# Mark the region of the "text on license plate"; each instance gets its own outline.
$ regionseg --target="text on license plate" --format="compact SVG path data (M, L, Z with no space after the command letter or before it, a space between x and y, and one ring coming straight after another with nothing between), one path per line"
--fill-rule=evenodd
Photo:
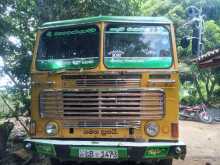
M96 150L84 149L80 149L79 152L79 158L93 158L108 159L118 159L118 151L116 150Z

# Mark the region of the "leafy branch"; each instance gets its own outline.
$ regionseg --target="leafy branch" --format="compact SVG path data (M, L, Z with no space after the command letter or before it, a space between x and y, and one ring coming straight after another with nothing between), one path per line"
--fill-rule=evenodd
M18 115L16 110L13 108L11 106L7 101L5 96L1 95L0 96L4 103L8 108L11 113L14 114L15 119L19 122L24 129L27 134L28 134L29 130L28 129L23 122L19 119L19 115Z

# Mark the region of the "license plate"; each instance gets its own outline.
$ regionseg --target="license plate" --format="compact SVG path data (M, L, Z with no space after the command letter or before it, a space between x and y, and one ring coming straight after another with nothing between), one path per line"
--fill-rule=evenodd
M41 154L51 156L56 156L56 152L54 146L50 144L36 143L35 146L36 149L39 154Z
M92 158L107 159L118 159L118 151L116 150L102 150L86 149L80 149L79 152L79 158Z
M169 151L169 147L148 147L150 148L146 148L144 157L147 158L158 158L165 157L167 156Z

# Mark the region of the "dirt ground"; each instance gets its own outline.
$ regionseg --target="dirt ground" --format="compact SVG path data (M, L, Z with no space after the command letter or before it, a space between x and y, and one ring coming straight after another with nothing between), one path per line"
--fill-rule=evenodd
M220 123L208 124L204 124L199 122L189 121L180 121L180 139L186 143L187 147L187 155L185 160L176 160L174 161L174 165L220 165Z

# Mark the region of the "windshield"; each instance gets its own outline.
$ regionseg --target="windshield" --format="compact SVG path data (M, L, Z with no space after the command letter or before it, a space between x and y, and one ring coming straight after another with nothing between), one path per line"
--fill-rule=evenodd
M36 65L39 70L46 70L69 69L80 69L84 68L86 69L93 68L97 66L99 61L99 28L95 25L88 26L81 26L69 28L54 30L48 30L42 34L40 41L37 57Z
M105 30L105 49L104 62L107 68L166 68L170 67L172 63L172 59L169 32L167 28L163 26L159 25L134 24L109 24Z

